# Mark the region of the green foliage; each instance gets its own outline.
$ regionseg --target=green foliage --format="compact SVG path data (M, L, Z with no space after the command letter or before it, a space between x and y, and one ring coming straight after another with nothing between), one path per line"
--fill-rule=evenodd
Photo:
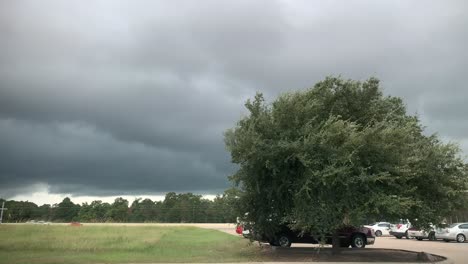
M53 212L53 220L63 222L68 222L72 221L77 220L77 217L80 210L80 206L78 204L74 204L70 199L71 198L65 197L62 202L58 204Z
M106 217L109 219L112 219L112 221L117 222L126 222L127 220L129 208L128 207L129 204L127 200L121 197L114 199L114 202L106 213Z
M238 216L241 216L242 212L242 206L239 202L239 199L242 194L238 188L228 188L222 195L218 195L214 198L212 209L213 213L216 217L214 218L214 222L229 223L235 223Z
M91 202L91 204L83 203L79 212L78 217L79 220L85 222L105 222L112 219L108 218L109 213L107 212L111 210L111 205L107 203L103 203L102 201L98 200Z
M329 77L308 90L283 94L270 105L266 104L261 94L257 94L253 100L246 103L249 115L241 119L234 128L225 132L225 141L233 162L239 164L240 168L230 179L246 192L240 198L250 221L255 222L255 229L272 235L278 223L289 223L292 227L300 230L324 233L332 231L344 224L361 224L365 218L398 218L419 219L421 224L438 223L453 210L460 207L463 203L462 192L467 189L467 166L460 157L460 150L455 144L443 144L436 135L426 136L417 117L407 115L402 99L381 94L378 80L374 78L361 82Z
M165 200L162 204L163 213L165 222L209 222L208 218L210 215L210 207L212 206L212 202L206 199L203 199L201 195L197 195L190 193L186 193L178 194L171 192L166 194Z
M141 200L141 198L137 199L135 199L130 208L130 222L143 222L153 220L153 221L156 219L157 215L157 203L153 202L151 199L147 199Z
M183 222L190 223L234 223L238 214L238 204L239 190L234 187L225 191L223 195L219 195L213 200L203 199L202 195L198 195L191 193L182 193L178 194L173 192L168 193L163 201L153 201L149 199L135 199L130 206L128 201L122 198L118 198L111 204L97 200L90 203L83 203L81 206L73 203L69 198L65 198L61 203L53 206L47 205L38 206L31 202L6 201L5 206L10 209L5 211L4 222L25 222L29 220L39 220L59 222L68 222L72 221L89 222L166 222L179 223ZM5 200L0 199L0 203Z
M19 222L26 221L32 218L40 216L42 212L39 207L35 204L31 202L25 201L7 201L0 199L0 206L5 201L5 207L8 209L4 211L3 222Z

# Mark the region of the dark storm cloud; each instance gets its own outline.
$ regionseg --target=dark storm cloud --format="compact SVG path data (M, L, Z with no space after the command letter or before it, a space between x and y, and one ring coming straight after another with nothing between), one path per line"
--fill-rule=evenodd
M32 125L27 123L9 120L0 121L0 128L3 133L0 142L4 149L9 155L0 160L0 165L3 174L10 178L6 183L6 188L15 188L19 185L33 184L39 180L52 184L51 191L79 194L107 195L114 194L130 194L136 190L140 193L163 192L173 190L184 191L207 191L220 189L225 184L222 171L218 171L214 165L205 161L196 153L185 153L163 148L149 147L139 143L129 143L118 141L108 134L100 132L95 129L84 124L74 123L53 123L46 126L37 124ZM200 177L196 181L193 177Z
M468 94L464 81L468 66L466 44L468 39L466 5L463 1L432 2L428 1L333 1L321 2L299 1L210 1L206 2L183 1L139 2L95 1L91 3L53 1L43 2L16 1L0 3L0 144L1 150L0 169L1 193L13 194L22 188L38 183L49 184L51 192L90 195L145 193L179 191L217 192L229 185L225 177L235 171L223 146L222 133L244 113L243 102L258 90L272 98L284 91L306 88L328 75L339 74L346 78L364 79L374 75L380 78L387 94L404 97L410 112L419 114L430 132L437 132L447 140L459 139L465 149L468 144L466 115L468 106L464 101Z

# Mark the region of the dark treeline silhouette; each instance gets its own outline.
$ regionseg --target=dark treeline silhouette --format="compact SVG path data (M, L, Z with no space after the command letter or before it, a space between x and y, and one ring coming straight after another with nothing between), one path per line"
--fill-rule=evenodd
M32 220L40 221L65 222L77 221L82 222L153 222L188 223L235 223L237 215L237 200L238 194L236 189L227 189L223 195L218 195L212 200L202 198L202 196L191 193L182 193L178 194L173 192L167 193L163 201L153 201L149 199L135 199L130 205L129 201L120 197L115 199L113 203L108 203L97 200L90 203L76 204L68 197L61 202L53 205L46 204L39 206L32 202L26 201L21 201L7 200L0 199L0 204L5 200L5 207L9 209L4 212L3 222L8 223L15 223L24 222Z

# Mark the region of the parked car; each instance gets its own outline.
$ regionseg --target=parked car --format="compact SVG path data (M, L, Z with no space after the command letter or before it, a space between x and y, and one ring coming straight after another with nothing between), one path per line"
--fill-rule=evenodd
M400 220L400 222L396 225L392 227L389 233L390 233L390 235L394 236L398 239L400 239L403 237L407 238L405 239L410 239L410 237L408 233L408 229L411 227L411 223L407 220Z
M452 241L456 241L460 243L461 243L465 242L468 236L468 223L455 223L450 225L446 228L438 228L435 233L436 240L437 239L441 239L447 242Z
M425 230L414 227L412 227L408 229L408 233L409 237L413 237L419 240L427 239L432 241L436 240L435 233L435 229L432 225L431 228L429 230Z
M376 237L378 237L384 235L389 235L389 232L391 228L393 225L387 222L379 222L368 225L365 225L365 227L373 229Z
M303 234L300 232L292 230L286 225L282 225L274 238L269 238L264 235L255 233L252 239L260 241L267 242L274 246L286 247L290 247L292 243L304 243L319 244L322 240L320 236L307 233ZM375 235L372 229L365 227L346 226L337 230L340 241L340 246L343 247L363 248L367 245L372 245L375 241ZM332 244L332 235L326 235L323 241L327 244Z
M245 238L249 238L251 235L251 230L250 232L251 226L249 223L241 222L239 223L237 223L235 231L237 234L241 235Z

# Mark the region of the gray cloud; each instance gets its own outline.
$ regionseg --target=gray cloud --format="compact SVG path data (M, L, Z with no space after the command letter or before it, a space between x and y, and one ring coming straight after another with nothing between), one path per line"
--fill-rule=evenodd
M38 3L31 1L0 2L0 149L0 193L11 195L37 183L49 184L52 192L91 195L145 193L175 191L217 192L228 186L226 176L235 171L223 146L222 132L232 126L243 113L243 102L259 89L270 99L285 91L309 87L326 76L340 74L345 78L364 79L374 75L380 78L386 93L405 98L410 112L419 114L430 132L437 132L447 140L459 140L466 151L468 124L464 115L468 112L468 104L463 103L468 94L463 77L467 74L468 56L465 48L468 37L465 1L378 1L295 1L210 1L201 3L192 1L128 2L116 1L74 2L50 1Z

